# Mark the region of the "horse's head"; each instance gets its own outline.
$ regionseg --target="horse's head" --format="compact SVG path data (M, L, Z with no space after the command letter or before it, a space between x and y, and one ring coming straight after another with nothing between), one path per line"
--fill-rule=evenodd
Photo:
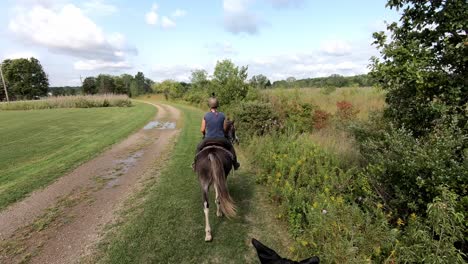
M237 136L236 137L236 132L235 123L233 119L232 121L228 119L226 122L227 126L226 134L226 138L233 144L235 143L239 143L239 140Z
M280 257L275 251L262 244L262 243L257 240L253 238L252 241L253 246L256 248L258 257L259 257L261 263L264 264L315 264L319 264L319 258L315 256L307 259L305 259L299 262L294 261Z

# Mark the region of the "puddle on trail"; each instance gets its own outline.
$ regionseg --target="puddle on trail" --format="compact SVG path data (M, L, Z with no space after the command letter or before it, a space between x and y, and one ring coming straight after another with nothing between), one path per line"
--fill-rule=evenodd
M143 156L144 152L145 151L141 150L134 153L123 159L119 159L114 161L115 165L115 167L109 171L108 171L106 175L100 176L101 179L105 181L106 185L105 184L105 188L111 188L116 187L120 185L120 181L119 177L125 174L129 171L129 169L135 166L139 158Z
M155 129L153 128L160 129L175 129L176 125L176 123L174 122L165 122L155 121L151 121L143 128L144 130Z

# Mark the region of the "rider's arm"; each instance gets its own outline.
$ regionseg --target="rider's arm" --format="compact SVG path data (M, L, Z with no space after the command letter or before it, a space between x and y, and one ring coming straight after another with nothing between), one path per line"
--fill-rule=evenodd
M228 128L227 120L225 120L223 125L224 133L227 133L228 131L227 132Z
M203 135L204 136L205 136L206 130L206 122L204 118L203 119L201 124L201 128L200 130Z

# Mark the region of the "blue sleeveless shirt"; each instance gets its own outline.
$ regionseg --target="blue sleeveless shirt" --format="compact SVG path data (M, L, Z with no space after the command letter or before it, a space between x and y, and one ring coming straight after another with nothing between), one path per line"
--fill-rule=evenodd
M209 112L205 114L204 119L206 122L206 128L207 132L206 133L205 138L224 138L224 125L225 117L224 113L220 112Z

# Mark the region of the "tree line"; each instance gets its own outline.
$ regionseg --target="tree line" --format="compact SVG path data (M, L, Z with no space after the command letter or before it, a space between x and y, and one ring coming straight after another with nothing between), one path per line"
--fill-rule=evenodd
M236 98L247 96L247 86L258 89L283 88L328 87L365 87L374 85L373 81L367 74L347 77L336 74L326 77L303 79L296 80L293 76L283 80L279 80L272 83L264 74L255 75L248 79L248 67L244 66L238 67L229 60L220 61L216 66L213 75L209 76L205 70L197 70L193 71L189 82L180 82L172 80L167 80L157 83L147 77L140 71L134 76L126 73L116 76L105 74L87 77L83 80L81 86L72 87L68 86L60 87L50 87L48 77L38 59L34 58L11 59L3 60L2 69L10 100L30 100L50 95L57 96L83 94L102 94L106 93L123 94L133 97L153 92L162 93L168 98L178 98L190 91L186 96L191 97L199 97L202 90L209 90L213 92L219 92L228 91L229 96L234 94ZM0 101L5 101L6 97L4 89L0 89Z

